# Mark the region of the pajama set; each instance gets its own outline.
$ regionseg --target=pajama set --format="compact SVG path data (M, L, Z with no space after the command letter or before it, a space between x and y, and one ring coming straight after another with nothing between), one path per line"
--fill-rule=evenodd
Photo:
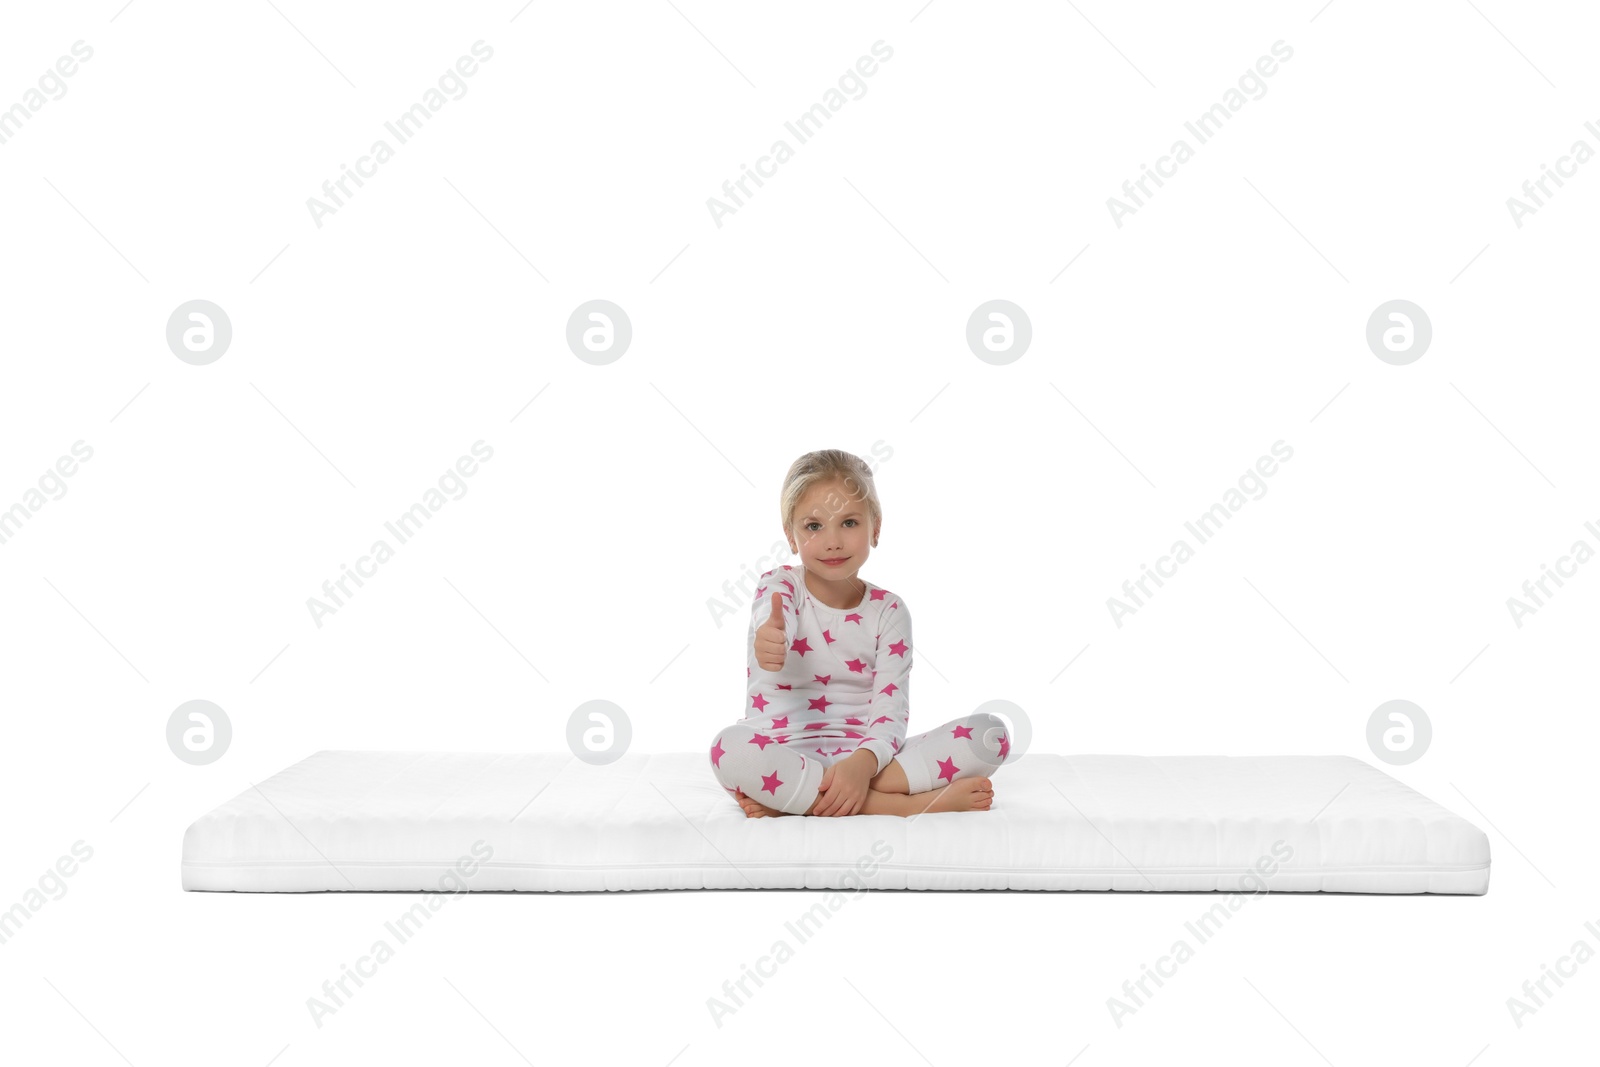
M908 737L912 631L910 614L902 598L868 582L860 604L843 609L827 606L809 595L803 567L785 565L760 575L747 636L747 699L744 718L718 732L709 750L713 774L731 797L738 791L782 812L803 814L815 803L825 768L863 747L875 754L877 772L898 759L913 794L941 787L959 779L992 775L1005 761L1011 749L1004 720L986 713L966 716L929 731ZM755 631L770 618L772 593L781 594L786 651L781 671L769 672L757 664L754 648Z

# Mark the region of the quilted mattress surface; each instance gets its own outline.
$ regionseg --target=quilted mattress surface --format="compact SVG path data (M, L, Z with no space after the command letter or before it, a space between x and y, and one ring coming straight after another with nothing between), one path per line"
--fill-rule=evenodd
M704 753L631 754L599 767L565 754L320 751L253 786L187 827L182 849L182 888L205 891L560 891L740 888L1343 892L1483 894L1489 880L1489 841L1478 828L1376 768L1345 756L1234 757L1028 754L994 776L996 795L991 811L890 816L748 818L710 774Z

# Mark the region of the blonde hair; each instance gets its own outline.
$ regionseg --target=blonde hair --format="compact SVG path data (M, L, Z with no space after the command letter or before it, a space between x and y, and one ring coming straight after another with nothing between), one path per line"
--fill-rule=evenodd
M780 514L786 534L792 532L792 520L801 500L813 486L835 480L843 481L849 500L864 502L869 512L869 528L875 532L881 522L882 510L870 467L859 456L837 449L825 449L807 453L795 460L786 474L780 497ZM843 510L843 502L834 510Z

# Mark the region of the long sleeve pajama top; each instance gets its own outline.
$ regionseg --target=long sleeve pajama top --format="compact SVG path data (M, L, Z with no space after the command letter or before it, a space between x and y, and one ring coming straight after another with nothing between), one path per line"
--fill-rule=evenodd
M804 582L804 568L786 565L764 573L755 594L747 643L747 699L743 721L767 733L773 743L798 746L803 754L822 756L825 764L863 747L875 753L880 772L899 751L908 735L912 629L909 609L900 597L868 582L860 604L846 609L831 608L812 597ZM768 672L755 661L755 631L770 618L772 593L781 594L786 647L785 662L780 672Z

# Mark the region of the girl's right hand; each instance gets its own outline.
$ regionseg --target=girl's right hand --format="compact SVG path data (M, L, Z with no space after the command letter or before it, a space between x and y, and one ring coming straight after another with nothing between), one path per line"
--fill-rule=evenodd
M781 594L774 592L771 601L771 613L768 620L757 629L753 644L756 661L762 669L771 672L782 671L786 657L786 633L782 610Z

